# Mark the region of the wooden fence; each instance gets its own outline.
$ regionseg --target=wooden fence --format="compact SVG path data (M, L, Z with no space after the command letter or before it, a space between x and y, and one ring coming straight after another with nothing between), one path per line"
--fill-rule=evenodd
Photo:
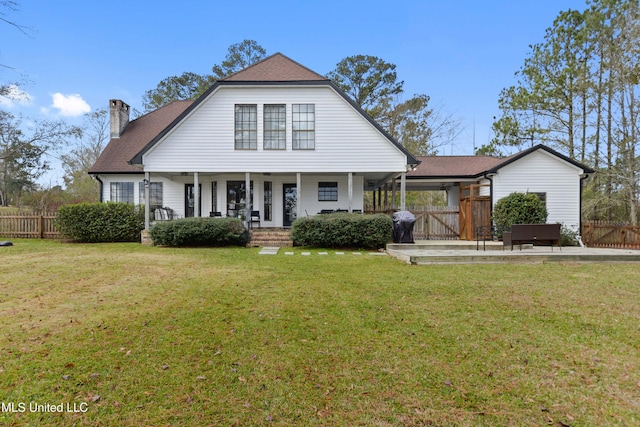
M60 238L61 236L57 230L55 225L56 213L42 213L40 214L12 215L0 215L0 237L9 238Z
M407 206L406 210L410 211L417 218L413 229L414 239L425 240L456 240L460 239L460 227L459 206ZM365 213L384 213L390 216L395 212L391 209L382 211L375 211L368 205L365 209Z
M640 249L640 226L629 226L603 221L589 221L583 223L582 230L582 238L583 242L587 247L602 248L637 249Z

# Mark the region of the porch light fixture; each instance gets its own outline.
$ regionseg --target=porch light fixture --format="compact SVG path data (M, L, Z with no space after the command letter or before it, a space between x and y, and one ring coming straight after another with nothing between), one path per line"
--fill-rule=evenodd
M143 179L144 186L147 187L149 186L150 182L149 180L145 178L146 179Z

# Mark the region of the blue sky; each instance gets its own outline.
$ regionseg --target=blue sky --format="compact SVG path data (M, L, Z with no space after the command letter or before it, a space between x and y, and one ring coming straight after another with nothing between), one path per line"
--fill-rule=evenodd
M64 119L77 124L83 112L108 107L108 99L119 98L140 111L143 93L164 78L184 72L209 73L211 66L222 61L230 45L246 39L256 40L269 54L280 52L321 74L326 74L343 58L357 54L374 55L397 65L398 78L404 81L405 96L421 93L429 95L433 105L450 112L462 122L464 130L454 145L443 148L440 154L473 154L473 145L479 146L490 141L493 117L499 114L497 102L500 90L515 83L514 73L521 67L531 45L542 41L545 31L560 11L586 8L586 0L460 0L438 1L403 0L389 1L259 1L227 2L184 0L180 2L136 0L68 1L17 0L20 11L2 16L32 29L29 37L0 22L0 63L13 69L0 68L0 82L22 81L23 102L0 101L0 108L32 118ZM59 172L53 174L51 180L62 180Z

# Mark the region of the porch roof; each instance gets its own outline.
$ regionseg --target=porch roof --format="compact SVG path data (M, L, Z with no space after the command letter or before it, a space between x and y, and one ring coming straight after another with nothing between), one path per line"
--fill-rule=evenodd
M477 178L498 165L506 159L504 159L488 156L419 156L418 159L421 163L413 170L407 173L407 179L468 178Z

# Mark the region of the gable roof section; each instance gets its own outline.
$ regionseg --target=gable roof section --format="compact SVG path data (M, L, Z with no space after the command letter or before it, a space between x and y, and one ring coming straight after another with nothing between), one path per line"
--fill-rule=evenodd
M364 118L378 130L381 134L406 155L408 165L416 165L420 162L374 120L354 101L332 81L314 72L280 53L276 53L226 78L216 82L202 95L197 99L176 118L145 144L141 147L139 151L130 157L129 162L133 165L142 165L142 157L147 152L206 99L220 86L234 86L239 85L243 86L262 85L316 85L329 86L353 107Z
M538 150L543 150L570 164L582 169L584 174L591 174L596 171L544 145L540 144L510 156L504 158L500 158L489 156L422 156L418 157L421 163L415 169L407 174L407 178L412 179L464 178L479 178L486 174L496 173L502 168Z
M164 129L185 111L194 101L175 101L128 123L124 130L119 138L112 138L90 170L89 174L128 173L141 173L142 169L129 163L131 159Z
M327 81L328 79L278 52L254 64L221 80L226 82L237 81L248 81L255 82L260 81L281 82L304 81Z
M542 150L580 169L582 169L584 174L591 174L595 173L595 170L550 148L544 145L540 144L505 158L496 166L487 172L490 173L497 172L499 169L504 167L538 150Z

